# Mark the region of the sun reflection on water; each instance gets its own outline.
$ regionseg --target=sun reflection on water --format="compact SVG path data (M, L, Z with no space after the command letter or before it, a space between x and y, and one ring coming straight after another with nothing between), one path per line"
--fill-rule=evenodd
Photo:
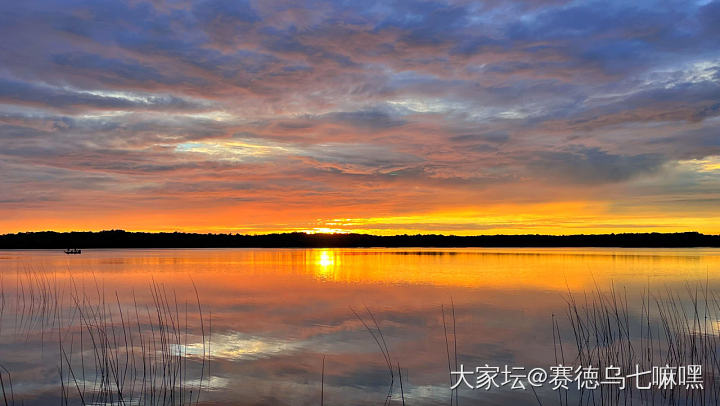
M323 249L324 250L313 251L311 257L311 261L309 261L312 265L315 276L322 279L332 280L336 280L336 272L339 265L339 258L335 251Z
M329 255L331 254L327 251L323 251L320 253L320 257L318 261L318 264L322 267L326 268L334 264L334 259Z

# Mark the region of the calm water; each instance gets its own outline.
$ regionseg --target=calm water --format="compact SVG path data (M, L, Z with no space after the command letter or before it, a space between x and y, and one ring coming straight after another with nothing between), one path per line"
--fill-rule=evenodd
M0 280L2 284L2 313L0 328L0 362L7 396L27 405L57 404L65 396L69 403L108 404L111 397L120 403L195 404L200 389L199 403L226 405L319 405L322 392L325 405L383 405L391 379L384 356L354 310L387 346L394 371L393 404L402 404L397 366L401 368L405 401L410 405L446 405L450 402L448 354L467 366L496 365L546 367L555 363L552 322L556 314L560 333L569 344L572 336L566 318L568 293L578 295L613 286L627 296L630 309L640 309L644 293L720 288L720 249L351 249L311 250L293 249L207 249L199 250L85 250L82 255L66 255L59 251L0 251ZM538 404L533 391L490 390L460 390L460 403L481 404ZM537 394L545 405L557 402L558 394L542 387ZM383 333L380 338L368 308ZM454 304L456 341L452 336ZM104 395L93 394L100 387Z

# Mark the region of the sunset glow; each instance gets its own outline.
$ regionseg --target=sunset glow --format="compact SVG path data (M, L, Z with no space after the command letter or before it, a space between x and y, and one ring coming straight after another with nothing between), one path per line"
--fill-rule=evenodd
M556 234L695 231L720 234L720 52L718 46L719 2L671 1L660 6L649 1L588 3L567 1L448 2L288 2L278 1L128 2L80 1L3 2L0 11L0 233L45 230L104 230L258 233L298 231L331 233Z

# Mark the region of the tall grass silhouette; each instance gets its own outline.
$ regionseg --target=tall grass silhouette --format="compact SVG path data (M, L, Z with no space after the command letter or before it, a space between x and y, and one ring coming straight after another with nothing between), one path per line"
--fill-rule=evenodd
M5 279L0 277L0 339L6 346L39 339L43 359L57 364L57 383L61 405L196 405L200 403L203 390L207 390L210 348L210 336L206 332L206 323L198 291L193 282L193 302L180 302L175 291L151 279L148 284L149 301L139 302L134 290L124 297L116 290L108 292L94 276L92 286L79 285L71 276L60 281L57 274L26 270L16 272L13 293L9 294ZM24 403L28 394L20 394L13 387L23 383L13 376L12 369L0 364L0 402L6 406Z
M562 341L561 326L564 322L553 315L552 321L556 363L599 367L601 372L607 366L621 367L623 375L635 373L636 366L641 371L652 371L652 367L683 367L689 365L702 365L703 390L690 389L683 385L654 386L651 390L638 390L632 382L623 390L613 385L601 385L595 390L580 391L580 405L718 405L720 398L720 329L720 296L706 285L688 286L682 291L667 289L661 292L646 290L639 298L629 298L626 290L619 291L612 286L607 292L597 288L592 292L580 295L568 293L566 317L564 321L569 325L571 341L569 345ZM566 393L558 398L561 405L570 403Z

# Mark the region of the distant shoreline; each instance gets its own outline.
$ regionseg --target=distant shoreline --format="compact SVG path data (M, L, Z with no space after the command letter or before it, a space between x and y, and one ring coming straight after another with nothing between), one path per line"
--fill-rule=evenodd
M230 234L166 233L130 232L119 230L94 232L55 232L51 231L18 233L0 235L0 249L126 248L354 248L385 247L390 248L413 247L456 248L467 247L545 247L606 247L629 248L673 248L720 247L720 235L708 235L695 232L671 233L638 233L559 235L492 235L460 236L431 234L382 236L366 234L308 234L299 232L256 235Z

